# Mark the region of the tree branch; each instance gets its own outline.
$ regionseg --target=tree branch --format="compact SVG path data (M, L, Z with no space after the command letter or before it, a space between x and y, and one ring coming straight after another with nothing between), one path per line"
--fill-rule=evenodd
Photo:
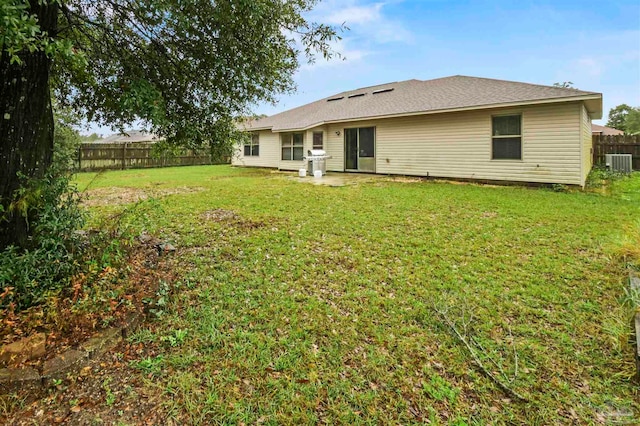
M460 341L471 355L475 363L482 373L483 373L502 389L508 395L522 402L529 402L528 398L527 398L510 387L497 377L488 369L485 366L472 346L470 345L465 336L462 335L457 328L449 318L445 312L434 307L435 311L441 319L453 333L456 338Z

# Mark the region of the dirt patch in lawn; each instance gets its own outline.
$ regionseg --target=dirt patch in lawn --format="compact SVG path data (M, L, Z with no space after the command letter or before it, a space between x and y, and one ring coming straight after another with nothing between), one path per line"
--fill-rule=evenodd
M200 217L204 220L227 224L237 228L249 230L263 227L267 224L261 221L256 221L244 218L232 210L221 209L221 208L203 212Z
M206 190L202 187L179 187L162 189L156 188L152 189L148 188L116 187L110 187L108 188L101 188L90 190L85 192L85 197L83 204L87 207L113 205L120 205L133 203L152 198L157 198L171 195L195 193Z

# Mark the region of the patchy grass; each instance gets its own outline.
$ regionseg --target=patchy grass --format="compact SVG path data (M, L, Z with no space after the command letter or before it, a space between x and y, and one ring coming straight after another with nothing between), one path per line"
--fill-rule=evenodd
M635 366L629 342L631 330L621 308L625 295L625 265L612 248L640 213L640 175L613 184L610 196L585 193L559 193L549 190L424 182L397 182L381 179L338 188L307 185L270 171L222 166L203 166L79 175L79 187L114 188L135 193L161 191L161 211L153 210L137 227L178 244L178 280L164 312L150 329L141 330L131 341L144 343L150 355L129 364L142 375L149 376L168 397L164 408L171 417L192 424L287 424L316 423L371 424L432 422L439 424L532 424L637 422L639 387L631 381ZM470 353L442 319L446 318L471 346L487 370L527 401L516 401L477 367ZM92 210L96 221L123 206L95 204Z

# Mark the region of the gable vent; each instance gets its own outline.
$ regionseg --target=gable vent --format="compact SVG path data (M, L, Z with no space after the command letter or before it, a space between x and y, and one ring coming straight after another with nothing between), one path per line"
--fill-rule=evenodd
M389 88L385 89L382 89L373 91L372 94L376 94L390 92L394 90L394 88Z
M352 98L364 96L366 94L364 93L361 93L357 94L349 95L348 98Z
M342 97L338 97L330 98L326 101L329 102L340 100L344 98L344 96L340 96Z

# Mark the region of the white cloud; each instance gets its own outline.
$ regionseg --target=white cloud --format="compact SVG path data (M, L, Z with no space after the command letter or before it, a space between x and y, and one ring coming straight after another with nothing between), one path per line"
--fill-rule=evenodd
M327 61L319 56L315 62L311 64L307 63L303 63L300 68L301 71L307 71L321 68L334 67L344 65L350 65L356 62L360 62L366 57L372 55L374 52L364 49L355 48L351 47L348 40L342 39L343 40L338 40L331 43L331 49L335 52L339 52L340 56L337 55Z
M348 26L351 25L358 25L367 24L375 21L379 21L382 19L381 10L384 5L383 3L376 3L371 5L355 5L340 9L334 11L325 17L325 22L334 25L340 25L344 23Z
M301 71L305 72L330 67L337 67L365 61L369 57L385 50L383 46L390 43L396 43L409 44L413 43L414 37L401 21L390 18L385 8L392 1L397 2L398 0L390 0L386 2L373 2L369 0L326 0L319 3L307 18L312 21L338 26L345 25L349 29L340 34L343 38L332 43L331 46L334 51L340 53L342 57L335 57L327 61L319 57L314 64L305 64L301 65Z
M365 0L326 0L318 5L312 14L312 19L325 23L338 26L344 24L349 28L346 37L359 40L363 43L374 43L381 44L394 42L410 44L414 42L414 37L401 21L390 18L386 13L385 8L390 2L369 2Z
M629 76L636 72L640 63L640 53L637 49L637 42L640 38L640 30L603 33L591 33L587 35L581 34L574 37L574 42L562 46L564 51L577 52L575 56L571 56L559 58L564 64L558 70L557 77L581 83L585 88L605 82L613 82L620 84L629 80Z
M616 52L612 47L607 49L602 49L603 53L598 55L593 52L588 56L582 56L572 62L571 66L576 73L594 78L602 77L608 71L614 70L617 68L628 66L633 66L637 67L640 60L640 51L628 50L621 50Z
M597 58L589 57L584 57L576 61L577 68L581 69L583 73L585 73L590 76L595 77L599 77L603 73L602 61Z
M605 123L609 110L619 104L640 105L640 86L639 81L640 71L640 52L637 48L640 37L640 30L631 31L613 31L606 33L589 33L588 37L580 38L580 45L567 45L565 50L583 53L566 60L565 65L559 68L556 74L557 81L572 80L578 89L589 90L603 93L603 104L604 116L600 123Z

